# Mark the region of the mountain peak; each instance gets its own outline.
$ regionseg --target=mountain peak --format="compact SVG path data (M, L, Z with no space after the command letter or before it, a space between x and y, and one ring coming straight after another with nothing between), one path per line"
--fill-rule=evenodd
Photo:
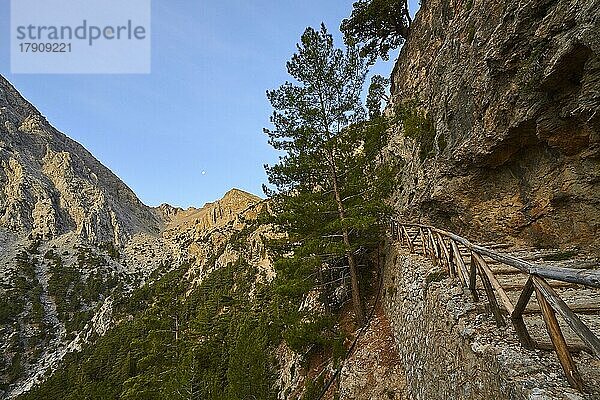
M237 188L232 188L220 199L216 201L207 203L200 209L190 208L186 210L179 209L170 219L166 221L168 225L167 230L184 230L192 228L195 230L205 231L218 226L223 226L232 221L234 221L245 211L249 208L263 201L263 199L257 196Z
M220 201L243 199L247 199L259 202L263 200L260 197L240 189L236 188L233 188L228 191L225 194Z

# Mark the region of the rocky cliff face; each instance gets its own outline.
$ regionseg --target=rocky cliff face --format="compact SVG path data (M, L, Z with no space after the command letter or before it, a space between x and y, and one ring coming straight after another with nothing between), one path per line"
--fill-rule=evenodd
M436 129L430 139L427 132L408 138L400 128L391 148L393 153L402 157L406 163L401 185L396 198L398 209L409 218L426 220L480 239L482 234L497 240L512 238L518 242L541 246L575 245L599 249L600 245L600 43L600 0L541 0L488 2L480 0L429 0L422 5L393 72L392 94L395 108L414 100L425 111ZM430 146L424 154L419 147Z
M184 210L178 210L166 224L162 236L182 249L191 260L188 277L196 286L209 274L236 261L243 253L250 264L258 269L261 281L271 281L274 276L274 271L266 251L265 238L272 238L272 230L268 224L257 224L260 215L268 212L268 204L260 198L256 196L238 189L232 189L226 193L222 199L214 202L205 204L201 209L191 208ZM256 225L253 229L243 233L249 223ZM238 239L244 243L237 243L235 238L241 235Z
M159 230L159 219L150 208L142 204L136 196L124 183L80 145L53 128L42 115L15 90L4 78L0 76L0 229L6 229L19 234L27 234L44 239L51 239L65 233L74 231L82 238L94 243L111 243L122 245L135 233L144 232L157 234Z

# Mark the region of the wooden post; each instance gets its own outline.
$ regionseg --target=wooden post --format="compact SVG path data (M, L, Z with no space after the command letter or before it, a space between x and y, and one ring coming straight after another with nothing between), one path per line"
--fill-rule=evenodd
M416 231L412 239L411 240L411 245L413 248L414 250L415 243L417 239L419 236L419 231ZM408 238L408 231L405 229L407 236ZM416 249L414 252L416 253Z
M436 232L436 236L442 253L443 253L451 277L455 277L456 275L456 270L452 261L449 250L446 245L443 238L440 234Z
M425 256L427 256L427 248L424 235L423 230L422 228L419 228L419 230L422 242L423 254Z
M413 244L414 240L413 238L412 241L405 227L403 225L402 228L402 232L403 232L407 242L410 253L414 253L414 248Z
M534 276L533 281L535 288L541 292L546 300L551 306L555 312L559 313L572 330L576 333L598 358L600 358L600 340L594 334L569 307L558 295L554 290L544 279Z
M450 242L453 250L453 254L455 259L457 263L458 269L460 272L464 283L464 287L469 287L469 273L467 270L466 265L458 247L458 246L454 240L450 239Z
M534 281L536 296L541 309L547 330L564 371L568 382L574 388L582 392L583 390L583 382L578 372L568 348L558 322L554 311L544 296L543 292L539 290Z
M487 295L491 310L498 327L506 326L496 298L494 294L493 288L491 283L481 264L478 261L477 254L472 252L472 256L475 261L474 262L479 272L480 277L482 281Z
M477 292L476 285L477 270L475 261L473 256L473 252L471 250L471 257L469 277L469 287L475 301L479 301L479 297Z
M452 241L453 240L449 239L450 243L446 247L448 258L449 265L453 268L455 272L458 276L460 283L461 281L461 286L463 286L463 276L460 270L454 254L454 250L452 246Z
M516 332L523 347L530 349L535 348L535 344L528 331L523 319L523 314L534 290L533 281L531 277L529 277L525 285L512 314L511 315L511 320Z
M481 267L484 272L487 276L489 280L501 301L504 306L508 312L509 315L513 315L514 307L508 296L493 273L488 266L483 257L476 253L474 253L476 260Z
M430 229L427 230L427 235L429 242L431 245L430 255L434 266L438 266L439 261L438 254L438 248L432 234Z

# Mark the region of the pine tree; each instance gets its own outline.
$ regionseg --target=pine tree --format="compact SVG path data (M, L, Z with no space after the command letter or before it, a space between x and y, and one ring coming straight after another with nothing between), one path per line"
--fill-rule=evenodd
M275 191L266 190L273 198L277 221L288 235L288 244L295 258L279 260L278 265L288 277L288 291L302 294L315 285L323 285L323 267L335 265L341 259L345 261L350 273L352 300L357 321L361 326L366 321L360 287L357 254L379 240L380 234L374 234L385 211L383 187L380 178L385 170L378 155L385 137L386 121L382 116L378 121L366 121L366 112L360 100L368 66L356 47L348 45L345 50L335 48L332 37L323 24L319 31L309 28L303 33L297 52L287 64L287 71L297 83L287 82L279 88L266 93L275 111L271 119L275 129L266 130L271 146L285 153L276 165L266 167L270 183L276 187Z
M385 60L389 59L388 51L399 47L408 36L410 31L411 19L408 6L408 0L358 0L353 5L353 10L350 18L342 20L341 29L347 42L365 44L361 51L361 55L370 57L373 62L378 56Z

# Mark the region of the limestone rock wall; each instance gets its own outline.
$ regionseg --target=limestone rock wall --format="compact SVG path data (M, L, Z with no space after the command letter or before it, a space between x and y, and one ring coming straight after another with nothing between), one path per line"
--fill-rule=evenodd
M405 137L400 125L390 148L392 153L406 162L396 200L398 211L411 219L421 219L477 239L504 240L511 238L518 243L540 246L574 245L595 250L600 246L600 0L524 0L516 1L452 0L427 0L417 14L410 36L401 52L392 76L393 108L409 100L416 100L420 108L427 111L435 127L432 153L424 162L419 156L417 141Z

